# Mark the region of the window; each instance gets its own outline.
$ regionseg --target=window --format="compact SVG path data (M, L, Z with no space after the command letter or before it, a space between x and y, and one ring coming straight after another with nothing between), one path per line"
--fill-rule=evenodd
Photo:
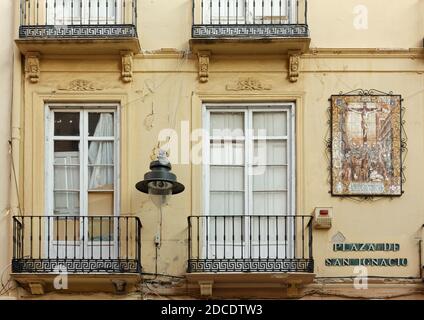
M47 0L46 6L47 16L47 24L54 25L71 25L82 24L86 25L88 24L92 25L99 24L117 24L120 13L120 9L122 6L121 2L129 1L127 0ZM131 6L131 2L126 4Z
M225 258L227 249L234 256L234 248L225 248L225 239L239 239L237 256L246 257L245 252L250 250L249 256L253 258L287 256L289 252L277 252L289 248L284 246L277 246L277 240L286 238L290 227L279 228L280 223L287 224L287 220L280 217L295 215L294 200L295 181L294 176L294 106L290 104L282 105L264 106L260 105L246 106L233 105L227 106L206 106L204 115L210 136L204 147L204 158L208 160L204 167L205 187L204 211L208 217L225 216L230 218L218 218L210 219L208 241L214 250L205 249L209 258ZM272 240L263 249L260 241L253 243L251 239L260 239L259 234Z
M89 239L94 247L96 241L104 241L104 245L110 247L114 232L113 219L104 219L99 217L111 217L119 215L118 196L118 165L118 139L117 120L118 114L116 108L101 108L51 107L47 109L46 146L46 180L47 184L46 201L47 214L57 216L56 223L49 228L52 234L50 238L55 240L57 246L55 250L60 250L60 241L66 241L67 247L74 239L74 246L81 239Z
M203 18L204 24L279 24L294 23L297 10L296 0L203 0L201 4L203 11Z

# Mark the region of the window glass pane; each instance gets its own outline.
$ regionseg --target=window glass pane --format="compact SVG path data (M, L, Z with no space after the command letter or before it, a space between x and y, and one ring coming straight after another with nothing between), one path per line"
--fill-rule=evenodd
M278 190L282 191L287 189L287 166L264 166L262 167L257 167L255 171L256 175L253 175L253 190L256 191L278 191Z
M89 168L88 185L89 190L113 190L114 180L114 143L108 141L106 142L93 141L89 142L88 155Z
M273 141L269 140L267 141L255 141L254 146L253 165L263 165L265 164L270 165L287 165L287 141L282 140L278 141Z
M222 138L227 137L244 137L244 113L216 113L214 112L210 114L210 135L214 137L218 137Z
M114 137L114 113L89 113L89 137Z
M54 190L79 190L80 186L80 162L79 141L54 141Z
M80 200L79 192L69 191L54 191L54 214L61 215L79 215L80 211L80 205L79 198Z
M113 191L114 189L114 166L90 166L89 169L89 176L88 185L89 191L106 191L104 190Z
M241 23L245 21L245 4L248 1L242 0L203 0L203 19L205 24L216 24Z
M287 192L253 192L253 215L283 215L287 214Z
M54 112L54 136L79 136L80 132L80 114L77 112Z
M54 146L55 164L79 164L79 160L80 142L78 141L55 141Z
M288 234L286 234L286 228L289 232L293 222L283 216L273 216L269 217L257 216L251 219L251 227L249 231L251 230L251 250L252 258L282 258L286 257L286 253L290 248L290 244L285 245L285 240L288 239Z
M244 191L244 167L220 167L212 166L210 173L210 191Z
M253 112L253 122L254 134L257 136L287 136L287 112Z
M88 165L114 165L114 141L90 141L88 145Z
M216 141L211 141L210 148L210 163L218 165L244 165L244 142L228 141L218 141L214 140Z
M81 22L84 24L103 24L115 22L115 0L46 0L47 4L47 23L53 25L61 25L80 24ZM119 3L130 0L117 0L117 6L123 6ZM128 2L126 5L129 6Z
M88 0L84 0L85 3L83 15L86 20L90 19L90 24L95 24L99 23L100 24L113 23L115 20L115 7L114 0L90 0L93 1L99 1L99 5L97 9L97 3L94 7L96 9L93 9L93 3L91 5L91 10L89 10L88 4ZM128 8L132 5L129 0L118 0L116 5L122 8ZM120 2L124 3L125 1L125 6Z
M256 0L255 13L255 23L262 23L266 24L275 23L287 23L288 18L287 16L288 2L293 0L268 0L260 1Z
M210 215L240 215L244 214L244 192L210 192Z

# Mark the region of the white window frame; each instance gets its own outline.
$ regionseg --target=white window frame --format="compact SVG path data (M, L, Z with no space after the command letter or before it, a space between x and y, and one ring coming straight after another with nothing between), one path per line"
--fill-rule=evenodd
M253 162L254 137L249 136L251 131L246 129L253 129L253 112L267 111L271 112L287 110L287 158L288 162L287 171L287 214L284 216L296 216L296 127L295 103L288 103L206 103L202 104L202 110L203 128L208 133L207 137L203 139L202 153L203 163L202 169L203 191L203 216L210 216L210 137L210 113L215 111L222 113L226 112L230 113L239 112L249 115L244 117L245 157L245 173L244 177L245 191L245 196L244 200L245 206L245 211L244 215L254 215L253 208L253 179L249 178L248 171ZM294 257L295 245L293 242L288 249L287 257ZM207 249L205 243L202 246L202 254L205 258ZM249 250L250 244L245 240L245 253ZM289 231L293 236L295 229L295 222ZM203 225L203 235L208 232L205 225ZM250 226L246 223L245 230L249 230ZM277 139L281 137L273 137L270 139Z
M61 216L54 214L54 143L55 139L54 132L54 112L77 112L81 114L80 119L80 135L72 137L56 137L60 140L68 140L73 141L78 139L80 143L80 211L79 216L83 218L88 216L88 160L87 156L88 150L88 142L93 140L102 141L102 137L89 137L85 125L88 124L88 112L95 112L114 113L114 119L114 200L114 208L113 217L120 217L120 105L113 103L71 103L67 104L63 103L49 103L45 105L45 210L45 214L52 217ZM50 246L49 252L52 252L53 246L64 246L66 242L53 239L45 245ZM80 237L88 232L88 220L84 219L84 225L80 222ZM115 236L113 246L114 250L113 254L117 256L119 250ZM91 242L93 247L97 241L88 241L86 237L84 251L88 254L88 243ZM48 226L46 222L46 232L52 232L54 226ZM117 234L118 223L114 223L114 234ZM72 245L79 246L81 238ZM50 219L51 224L55 219ZM109 137L106 141L112 141ZM71 244L70 239L67 244Z

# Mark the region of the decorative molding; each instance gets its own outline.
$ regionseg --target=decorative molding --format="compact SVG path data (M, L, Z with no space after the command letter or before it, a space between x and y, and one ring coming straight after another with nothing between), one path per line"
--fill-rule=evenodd
M59 85L57 89L61 91L83 91L85 92L90 91L88 92L96 91L100 91L105 89L105 87L99 84L94 83L94 82L82 79L77 79L69 82L66 86L60 85Z
M199 71L199 82L204 83L208 82L209 76L209 71L210 55L211 55L209 51L199 51L198 54L198 59L199 67L198 65Z
M129 83L133 81L133 53L130 51L123 51L121 52L122 74L122 81L125 83Z
M38 52L28 52L25 56L25 72L26 76L32 84L33 83L37 83L39 82L40 74L40 65L39 61L40 55Z
M199 281L198 283L200 288L200 292L201 296L205 296L208 297L212 296L213 288L214 281Z
M238 80L235 84L230 84L226 85L226 90L229 91L258 91L271 90L273 86L269 85L263 85L260 80L253 78L247 77L249 78L242 78Z
M297 82L298 80L300 69L300 60L301 52L299 51L289 51L289 78L290 82Z
M330 58L362 58L366 59L371 58L389 58L387 59L400 58L406 59L423 58L424 56L424 48L395 49L373 48L310 48L310 51L303 54L302 59Z

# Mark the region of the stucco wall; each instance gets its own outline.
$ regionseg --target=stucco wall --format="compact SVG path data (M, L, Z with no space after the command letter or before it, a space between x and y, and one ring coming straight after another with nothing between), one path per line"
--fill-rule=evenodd
M0 2L0 19L2 22L2 28L0 28L0 41L2 44L0 48L0 90L2 97L0 105L0 243L2 243L2 247L0 251L0 276L3 276L4 282L7 278L9 273L10 256L9 243L10 245L9 223L10 219L9 208L10 154L10 148L9 144L10 136L10 117L12 98L12 74L13 52L12 48L13 44L13 22L11 14L12 10L12 0Z
M423 31L423 0L386 1L382 0L365 1L351 0L308 0L308 22L311 32L311 47L326 48L401 48L422 47ZM191 33L191 6L192 0L175 0L171 1L163 0L139 1L139 30L143 30L139 33L143 50L152 50L160 48L176 48L183 50L188 48L187 44ZM366 14L367 27L363 29L361 24L364 20L362 14ZM360 28L355 26L355 20L360 22Z

